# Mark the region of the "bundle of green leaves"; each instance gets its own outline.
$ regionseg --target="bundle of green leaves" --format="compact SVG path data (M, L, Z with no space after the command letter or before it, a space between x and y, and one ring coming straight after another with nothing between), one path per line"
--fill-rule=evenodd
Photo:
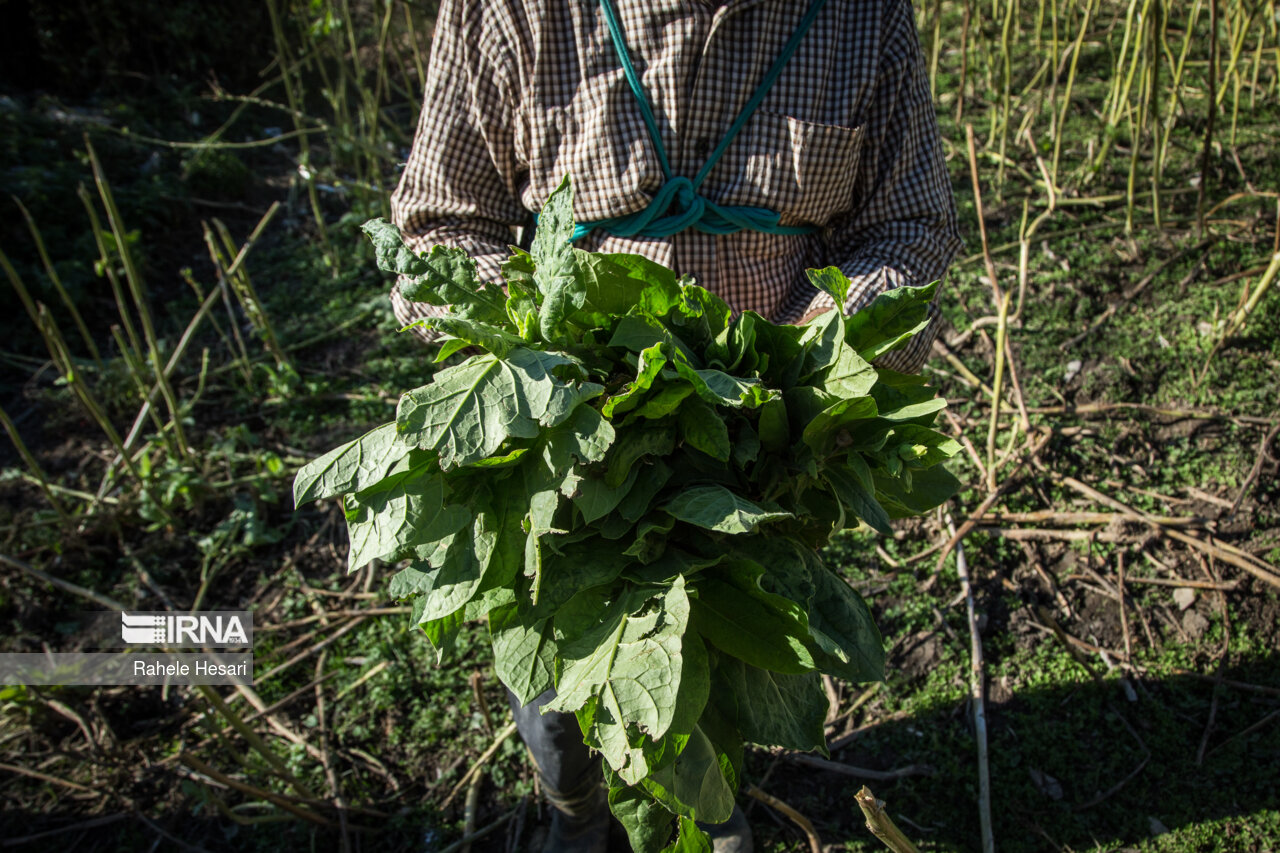
M523 704L554 687L550 709L576 714L586 743L603 756L611 805L637 852L709 850L694 821L721 822L731 816L745 743L825 751L823 672L859 683L883 678L883 643L864 600L820 559L818 551L836 531L863 523L888 534L890 519L925 512L951 496L958 483L939 463L958 452L958 444L930 428L943 405L920 378L872 366L871 360L901 346L925 327L934 287L891 289L851 318L833 310L803 326L774 325L752 311L735 316L718 297L641 256L585 253L572 247L571 189L567 181L546 203L529 253L516 249L503 267L506 291L479 283L474 262L461 250L437 247L420 256L405 246L396 227L380 219L365 225L382 269L400 275L405 298L452 307L448 316L421 321L447 335L438 360L471 346L479 351L400 397L396 419L306 465L295 478L295 503L341 495L350 535L350 569L378 560L410 562L390 581L390 595L413 601L413 618L443 656L463 621L487 616L498 676ZM837 269L809 271L811 282L843 305L849 283Z

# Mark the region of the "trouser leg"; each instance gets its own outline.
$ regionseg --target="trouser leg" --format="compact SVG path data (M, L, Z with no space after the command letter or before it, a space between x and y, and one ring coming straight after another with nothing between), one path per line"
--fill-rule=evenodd
M599 756L593 756L585 745L575 715L561 712L541 713L541 708L556 697L554 690L548 690L523 707L519 707L517 698L508 691L509 701L519 733L530 751L551 802L563 811L572 811L573 799L579 799L599 787L602 779Z
M514 694L507 693L517 728L537 767L544 795L555 809L550 832L544 851L548 853L603 853L607 846L609 827L609 812L603 787L599 756L592 755L583 742L581 733L574 715L559 712L541 713L540 709L555 697L554 690L549 690L521 708Z
M523 707L509 690L508 697L517 727L537 766L545 795L558 812L546 850L567 853L583 850L602 850L607 838L607 806L603 791L599 755L592 755L584 743L575 715L558 712L541 713L540 709L555 697L554 690L548 690ZM715 853L753 853L752 834L741 809L735 806L734 812L724 825L699 825L711 835Z

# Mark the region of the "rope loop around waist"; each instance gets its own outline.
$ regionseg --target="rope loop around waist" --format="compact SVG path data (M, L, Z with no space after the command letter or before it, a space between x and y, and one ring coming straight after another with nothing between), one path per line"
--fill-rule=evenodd
M667 238L689 229L712 234L729 234L744 230L775 234L806 234L817 230L812 226L781 226L779 213L760 207L718 205L700 193L701 185L768 93L825 4L825 0L811 0L796 29L724 136L693 179L673 175L651 105L630 56L620 22L611 0L600 0L601 10L626 79L636 99L666 181L645 209L626 216L576 225L574 240L598 228L623 237Z
M780 214L766 208L717 204L697 191L692 180L683 176L675 176L666 181L644 210L625 216L577 225L573 236L574 241L598 228L616 236L665 239L689 229L710 234L729 234L744 230L787 235L813 233L813 226L784 226L779 224Z

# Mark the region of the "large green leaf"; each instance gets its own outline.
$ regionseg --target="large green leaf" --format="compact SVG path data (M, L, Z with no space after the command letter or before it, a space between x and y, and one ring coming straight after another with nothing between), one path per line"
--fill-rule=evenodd
M444 617L423 623L420 622L420 627L436 652L436 662L438 666L447 657L452 656L456 647L456 638L465 618L462 610L458 610Z
M505 360L484 354L436 374L434 382L403 395L397 411L397 426L402 443L439 452L441 468L448 469L492 455L509 437L532 438L539 436L539 426L553 427L565 420L579 404L601 393L602 385L564 381L551 372L555 368L574 364L569 358L522 348L512 351Z
M574 227L572 212L572 187L567 175L558 188L550 194L540 213L530 252L535 265L533 282L542 295L542 303L539 314L539 329L544 340L551 342L563 341L565 337L565 323L570 314L582 306L585 298L585 290L579 278L577 262L571 240Z
M917 468L933 466L957 455L962 448L959 442L934 430L914 424L899 424L894 429L886 445L886 452L897 455L906 462Z
M944 503L960 490L961 484L947 469L940 465L925 469L905 472L909 477L894 478L878 470L873 472L877 498L893 518L900 518L923 514Z
M524 342L518 337L496 326L474 320L453 316L423 318L415 324L440 331L460 341L465 345L472 345L480 347L500 358L505 358L515 348Z
M294 486L295 507L311 501L367 489L383 479L391 468L405 456L405 448L395 443L396 424L389 423L378 427L350 443L343 445L304 465L295 475Z
M672 472L670 467L660 460L656 460L652 464L644 466L635 484L618 505L618 513L625 520L634 523L648 513L655 498L670 480Z
M677 839L661 853L712 853L713 849L709 836L700 829L695 821L687 817L680 816L678 822L679 826Z
M507 317L515 327L515 333L524 340L533 342L538 339L539 319L539 301L540 295L533 280L534 264L532 257L522 249L513 247L513 254L500 266L507 290L507 298L505 306Z
M819 565L813 568L809 575L816 588L811 601L808 618L810 631L817 644L829 657L827 667L833 664L835 672L855 683L883 680L885 655L881 635L865 602L843 579Z
M458 611L472 599L481 584L485 566L480 555L476 553L473 530L465 528L451 537L439 566L428 573L431 579L430 589L424 591L425 606L417 615L420 622L427 622L445 617ZM478 525L478 519L472 526Z
M606 484L615 487L621 486L630 475L633 466L643 457L652 455L662 457L670 454L674 447L676 438L676 429L669 419L635 426L625 432L621 440L616 441L608 460L608 468L605 478Z
M850 281L840 269L832 266L821 269L811 269L806 271L806 277L813 286L829 295L834 300L836 311L842 311L845 304L850 286Z
M507 323L504 295L498 290L483 287L478 280L475 261L460 249L435 245L426 255L418 255L404 243L398 228L385 220L377 219L366 223L362 228L373 244L379 268L403 276L399 284L399 291L405 300L447 306L458 316L495 324Z
M735 377L721 371L712 369L696 369L691 365L677 361L674 365L677 374L692 384L698 396L713 405L720 405L735 408L744 407L750 409L759 407L777 396L777 392L766 388L758 380Z
M721 485L695 486L681 492L665 504L661 508L679 520L707 529L736 534L752 533L760 524L792 518L790 513L768 511L745 499Z
M624 349L639 353L656 345L663 345L686 361L696 364L701 362L690 346L655 318L645 313L632 313L620 319L608 343L610 347Z
M870 397L852 397L839 400L813 417L804 428L801 439L819 456L826 456L839 447L846 446L852 442L851 433L860 421L867 421L875 418L878 410L874 399Z
M632 418L660 419L675 412L682 407L682 403L694 394L694 389L688 384L681 382L666 384L654 393L648 396L643 405L638 408Z
M903 346L916 334L927 326L929 319L928 306L936 294L939 281L922 287L903 286L889 289L881 293L869 304L846 320L845 329L846 341L865 359L869 361Z
M767 592L760 587L759 578L764 571L763 566L744 560L736 560L724 563L705 573L696 581L697 596L693 603L694 624L698 632L720 650L755 666L775 672L798 674L813 671L816 666L809 645L810 636L805 609L790 599Z
M374 247L376 263L383 271L399 275L419 276L427 272L427 264L416 253L405 244L399 228L385 219L378 218L365 222L362 228Z
M861 519L877 531L887 536L892 535L889 515L875 498L875 486L870 469L859 455L855 453L849 456L845 467L830 466L823 474L833 493L848 512Z
M819 673L787 674L772 672L750 665L736 658L722 656L713 675L712 685L717 704L735 723L743 738L753 743L799 750L826 750L824 723L829 705Z
M663 344L655 344L639 352L635 379L619 392L605 400L601 410L602 415L611 418L635 408L652 385L667 361Z
M350 543L348 565L350 572L362 567L372 560L407 555L441 540L459 530L471 521L470 512L462 506L444 504L447 491L443 477L434 471L436 465L429 459L415 468L403 463L399 470L368 489L346 496L344 506Z
M621 317L636 309L651 316L663 316L681 301L682 295L675 275L671 270L640 255L622 254L597 254L574 250L584 292L584 302L571 319L575 324L588 328L608 328Z
M537 604L533 611L541 615L552 615L576 594L583 590L610 584L630 565L635 562L630 556L621 552L614 543L599 537L591 537L582 541L564 545L556 552L545 553L543 557L541 582Z
M633 853L662 853L672 832L673 814L640 787L634 786L610 787L608 797L609 805L613 814L626 830Z
M639 478L640 469L634 467L620 486L615 487L609 486L601 476L589 473L578 480L576 493L572 495L573 502L581 514L583 524L591 525L611 513L631 491Z
M500 483L476 488L472 495L471 506L479 507L473 532L475 551L483 569L482 583L476 590L477 597L489 592L509 594L522 567L525 536L523 526L529 507L527 495L515 485L515 478L509 478ZM468 612L468 618L477 618L505 596L493 595L482 603L486 605L481 612Z
M685 443L715 459L727 462L733 449L724 419L709 405L697 397L684 403L679 412L677 420L680 428L681 436Z
M558 695L547 708L568 712L576 711L595 699L595 724L589 733L612 768L631 784L639 780L628 772L634 763L628 736L629 729L656 739L666 733L674 717L684 669L681 643L689 621L689 600L682 578L662 592L634 588L613 601L581 635L561 646L562 668L557 684Z
M844 341L844 317L839 311L830 311L816 317L806 326L800 342L803 352L798 376L802 379L808 379L837 363L842 350L846 348Z
M680 337L697 350L705 352L713 350L717 342L722 346L727 339L724 335L731 323L732 311L722 299L688 279L682 279L680 283L681 298L670 310L664 321L672 327Z
M734 804L734 791L725 776L720 760L720 754L711 739L701 726L695 726L684 747L673 761L655 770L641 784L670 810L682 817L713 823L722 823L731 817Z
M552 687L556 644L549 619L532 619L515 603L489 611L489 629L493 647L496 672L499 678L515 695L522 707Z
M853 348L840 342L835 361L824 375L821 384L822 388L829 393L845 398L861 397L869 393L878 380L878 374L874 367L855 352Z

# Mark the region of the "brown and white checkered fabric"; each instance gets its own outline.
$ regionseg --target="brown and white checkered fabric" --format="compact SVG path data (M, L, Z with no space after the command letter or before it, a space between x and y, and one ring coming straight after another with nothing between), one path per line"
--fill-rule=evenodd
M854 283L845 310L853 311L887 288L939 279L962 243L909 0L829 0L772 90L700 189L718 204L763 207L780 212L782 224L814 224L820 229L805 235L773 235L747 231L722 236L686 231L669 239L621 238L596 230L578 243L585 250L638 253L695 278L738 311L751 309L776 322L793 322L832 301L807 283L804 269L838 265ZM494 281L518 227L524 227L566 173L574 179L576 220L595 221L643 210L665 179L595 0L441 0L423 109L410 159L392 201L393 218L416 249L438 244L460 246L477 258L483 278ZM806 0L615 0L630 52L648 94L675 174L695 175L757 86L806 11ZM884 357L883 363L898 370L919 370L936 335L936 322L908 348ZM439 310L392 293L395 314L405 324Z

